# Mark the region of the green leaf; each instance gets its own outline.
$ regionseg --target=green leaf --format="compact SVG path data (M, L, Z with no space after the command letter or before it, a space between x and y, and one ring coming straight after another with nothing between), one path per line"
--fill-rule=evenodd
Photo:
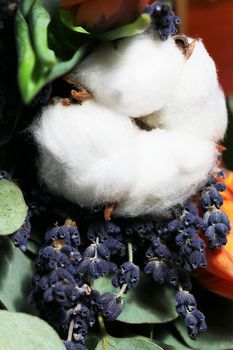
M27 249L28 251L35 256L37 256L39 251L40 247L38 243L31 239L28 240Z
M178 350L187 350L191 349L191 348L187 346L183 341L182 343L182 338L179 336L181 339L177 339L173 334L169 332L169 328L167 326L166 329L160 330L158 334L158 336L156 336L156 341L158 341L158 344L166 344L166 346L172 346L173 349ZM164 348L166 349L165 345Z
M52 18L54 15L60 7L60 0L40 0L42 1L42 5L49 13Z
M72 69L75 65L81 61L88 51L90 47L92 44L91 43L87 43L79 48L75 53L70 60L64 61L59 63L52 67L51 71L47 74L45 78L46 84L49 82L50 82L63 75Z
M180 334L184 340L187 345L195 349L202 350L224 350L233 348L233 302L229 300L216 296L212 293L206 292L203 300L198 301L198 308L205 314L208 328L207 331L199 335L197 341L192 341L187 335L187 331L183 319L178 319L175 321L175 325Z
M101 33L96 34L92 33L93 37L103 41L111 41L122 38L127 37L128 37L143 33L150 26L151 22L151 17L149 14L143 13L137 19L137 20L131 23L112 30L107 32Z
M33 261L12 244L8 237L1 237L0 241L0 302L8 311L20 311L34 313L36 312L34 307L27 303L26 299L30 291L33 271Z
M51 18L48 12L41 4L41 0L35 0L31 12L31 20L30 27L33 39L35 49L37 57L40 62L46 66L50 67L56 64L57 62L54 51L50 50L48 47L48 26L51 20Z
M120 27L107 32L101 33L90 33L82 27L73 25L74 21L74 17L70 11L61 10L60 15L61 21L71 30L75 32L93 36L93 38L103 41L112 41L121 38L132 36L143 33L149 26L151 22L151 15L143 13L133 22L129 24Z
M24 0L20 2L19 8L21 13L24 17L28 16L28 15L33 4L33 0Z
M87 34L91 34L83 28L84 27L78 26L74 26L73 23L74 17L70 11L60 10L60 16L61 20L65 26L66 26L73 31L78 33Z
M21 313L13 313L5 311L0 311L0 350L20 350L18 349L26 350L65 350L63 343L56 332L44 321L36 317L29 315Z
M154 342L147 338L140 337L132 338L114 338L110 336L106 336L99 342L96 348L96 350L162 350L164 349L157 345Z
M141 274L139 285L134 289L129 290L124 299L124 308L117 320L120 321L133 324L152 323L164 323L176 319L177 315L174 301L175 295L173 290L167 287L161 286L155 283L151 277L144 274ZM108 291L116 291L112 285L110 278L104 277L105 278L100 278L94 281L93 287L102 293Z
M31 93L33 89L32 77L36 62L36 57L32 48L29 30L27 23L19 9L17 10L15 19L16 23L15 27L16 29L16 43L18 55L18 82L21 94L24 102L26 103L30 102L32 98Z
M57 62L54 52L49 49L47 40L49 15L47 11L36 2L32 9L32 22L31 27L33 40L36 48L36 53L34 53L31 41L28 24L25 20L20 11L17 12L16 17L16 37L18 56L18 81L21 94L24 103L28 104L45 85L68 72L70 70L86 55L92 44L90 42L78 47L74 54L69 59Z
M24 200L21 190L19 188L14 182L2 179L0 181L0 235L8 235L13 233L19 229L24 223L27 213L27 207Z
M139 337L136 337L136 339L145 339L149 340L155 344L160 348L164 350L181 350L179 347L179 349L164 343L156 341L152 339L145 338L141 336L137 336Z

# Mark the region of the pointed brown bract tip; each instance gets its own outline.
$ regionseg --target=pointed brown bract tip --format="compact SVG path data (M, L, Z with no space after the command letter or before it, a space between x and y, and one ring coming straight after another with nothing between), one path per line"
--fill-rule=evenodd
M75 89L71 90L71 94L72 98L79 102L82 102L87 99L92 97L92 96L89 92L84 89L80 90L82 91L73 90Z
M105 221L109 221L111 220L111 216L115 207L116 207L116 203L111 203L109 204L108 204L104 211L104 217Z
M196 43L196 39L195 39L190 43L189 44L188 37L184 34L175 34L177 35L173 35L172 37L174 40L179 49L181 50L185 58L185 60L188 60L192 54L194 50Z
M216 148L219 152L223 152L228 150L227 149L226 147L222 145L216 144Z
M185 54L185 59L188 60L191 56L193 52L196 45L197 40L195 38L188 46L188 47Z

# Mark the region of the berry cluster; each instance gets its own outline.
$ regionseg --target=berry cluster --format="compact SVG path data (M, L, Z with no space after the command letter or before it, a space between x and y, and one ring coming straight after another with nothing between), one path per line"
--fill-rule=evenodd
M32 291L29 296L29 302L36 303L42 315L59 333L63 339L66 339L65 344L67 349L71 350L81 350L86 349L83 344L87 335L89 326L93 326L95 322L96 304L97 293L93 291L80 275L78 270L82 257L79 251L79 247L81 243L78 229L73 221L67 220L64 226L56 226L45 233L45 246L41 248L36 263L36 272L33 279Z
M123 297L129 288L135 288L138 284L140 272L139 271L139 267L133 263L133 247L131 243L124 241L124 238L121 232L122 230L120 226L111 222L107 222L102 220L96 220L88 227L87 234L88 239L92 242L85 250L83 254L83 261L80 263L78 271L81 276L85 274L90 278L97 278L111 273L115 273L112 279L112 283L115 288L121 288L119 293L115 293L107 292L97 297L96 301L100 311L107 319L112 321L116 319L123 310ZM119 256L125 257L127 251L128 253L128 261L120 265L119 270L116 264L110 261L110 257Z
M110 321L116 320L124 308L124 297L130 288L136 288L140 279L140 268L147 274L151 274L156 283L162 284L166 283L177 289L176 300L177 313L184 318L188 333L191 339L197 339L198 333L206 329L205 317L197 308L197 304L194 297L190 292L192 288L191 278L192 272L199 268L204 268L207 264L205 252L206 244L212 249L216 249L226 243L230 225L227 216L220 210L223 200L220 192L225 190L225 186L221 181L222 173L209 176L207 183L196 197L184 205L175 207L170 213L169 219L159 221L146 218L120 219L112 221L105 221L101 211L90 213L86 216L79 213L81 223L82 242L78 230L73 221L69 220L62 226L56 226L45 233L45 245L41 248L36 263L36 272L34 276L30 301L36 303L42 315L60 334L67 348L71 350L81 350L85 349L84 343L89 327L95 323L95 318L99 312ZM112 286L120 290L115 292L110 291L100 294L90 287L91 280L112 274ZM18 232L11 236L14 243L22 250L26 249L27 228L31 227L27 217L26 223ZM34 201L32 215L38 215L35 209L37 205ZM45 199L43 206L43 213L47 203L51 203ZM72 217L76 217L78 213L72 212ZM63 207L61 216L65 214Z
M230 230L230 223L228 218L226 214L222 211L220 209L223 204L223 198L219 192L223 192L226 188L226 186L221 180L221 178L224 178L224 172L217 173L218 178L212 175L210 176L204 189L203 190L201 199L202 207L205 212L204 217L204 222L205 224L204 229L204 233L206 238L208 242L208 247L211 249L215 249L219 248L227 243L227 235Z
M179 17L176 16L172 10L168 5L163 5L159 3L155 3L147 7L147 12L151 15L152 19L152 24L154 29L158 34L161 40L167 40L168 37L177 33L177 30L176 26L181 22Z
M205 315L204 317L203 313L198 310L197 311L197 306L196 301L193 295L186 291L181 288L179 292L176 295L176 309L178 314L185 318L185 322L187 329L189 337L194 340L197 338L199 331L205 331L207 328L205 320Z

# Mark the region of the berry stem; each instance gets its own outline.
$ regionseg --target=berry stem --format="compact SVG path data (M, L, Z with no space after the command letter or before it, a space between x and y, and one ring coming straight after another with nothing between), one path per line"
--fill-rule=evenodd
M133 248L132 243L129 242L128 245L128 258L129 262L133 263Z
M72 341L73 332L74 326L74 320L72 319L69 326L68 334L67 341Z
M122 298L123 295L127 289L128 285L129 284L124 284L117 295L117 298Z

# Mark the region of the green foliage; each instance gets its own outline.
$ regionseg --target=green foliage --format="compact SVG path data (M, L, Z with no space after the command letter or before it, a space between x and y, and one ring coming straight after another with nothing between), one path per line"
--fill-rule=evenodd
M158 342L158 344L162 343L163 344L168 344L165 346L170 346L174 349L181 350L187 350L192 349L187 345L186 345L181 337L177 337L173 334L169 328L169 325L168 325L158 331L156 335L156 339Z
M57 334L47 323L36 317L21 313L13 313L6 311L0 311L0 350L17 350L21 349L26 350L65 350L65 347Z
M132 338L114 338L110 336L106 336L99 342L96 348L96 350L144 350L165 350L167 349L161 347L156 344L151 340L147 338L140 337Z
M151 22L151 18L150 15L143 13L138 18L135 22L131 23L115 29L108 32L96 34L93 36L100 40L106 41L110 41L115 40L120 38L133 36L144 32L149 26Z
M25 103L30 103L31 101L41 89L45 85L68 72L72 68L80 61L87 52L89 47L88 43L76 48L76 51L66 60L62 60L57 57L55 51L49 48L48 43L48 33L49 25L51 21L51 17L48 11L42 5L40 0L36 0L30 10L27 18L24 17L20 10L17 11L16 18L16 38L18 57L18 82L22 98ZM61 39L59 36L57 40Z
M18 83L23 101L28 105L32 100L45 85L59 77L64 75L82 60L94 43L100 40L111 41L120 38L139 34L147 29L151 20L149 15L143 14L134 22L111 31L97 35L86 32L83 28L72 26L72 17L65 11L59 11L59 2L52 2L52 9L40 0L31 1L27 0L22 2L21 6L16 15L16 38L18 57ZM67 57L62 57L62 51L66 51Z
M73 31L80 33L92 35L93 39L97 39L103 41L111 41L122 38L127 37L133 36L141 33L145 31L149 26L151 22L151 18L150 15L144 13L139 16L135 21L131 23L103 33L90 33L88 32L83 28L79 26L75 27L73 24L73 18L72 14L68 11L61 10L60 14L62 22L70 29Z
M33 4L33 0L23 0L22 2L21 0L19 7L21 12L24 17L28 16L29 13Z
M11 234L18 230L24 223L26 217L27 211L27 207L24 200L21 190L19 188L14 182L2 179L0 181L0 235L6 235Z
M7 237L1 237L0 241L0 299L1 305L5 308L10 311L17 311L35 313L35 308L28 304L26 299L30 289L33 272L33 261L19 250L19 249L13 246L13 245Z
M173 290L167 287L156 284L150 276L144 275L140 277L139 285L134 289L129 290L124 299L124 309L118 318L118 321L120 321L132 324L153 323L153 324L160 323L164 323L173 320L177 317L174 300L175 296ZM117 291L111 284L111 278L105 277L96 280L93 287L102 293L108 291Z
M32 255L37 256L40 248L40 245L34 240L30 237L28 241L27 249Z
M44 7L40 5L40 0L35 0L32 8L31 15L31 29L32 35L34 39L34 44L36 55L39 61L46 67L51 67L57 63L57 59L56 59L54 51L50 50L48 47L48 35L47 37L49 22L50 24L51 19L49 14Z

